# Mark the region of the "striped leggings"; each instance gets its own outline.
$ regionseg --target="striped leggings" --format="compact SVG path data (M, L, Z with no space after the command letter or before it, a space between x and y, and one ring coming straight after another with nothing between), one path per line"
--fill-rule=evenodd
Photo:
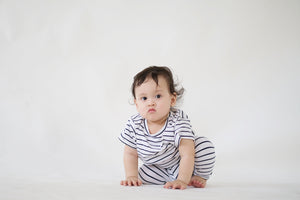
M194 168L193 175L199 176L207 180L212 173L215 161L215 153L213 144L205 137L200 137L196 136L195 143L195 163ZM162 168L156 165L149 165L143 164L139 169L139 179L145 184L152 184L161 185L167 182L176 180L179 172L179 163L169 168Z

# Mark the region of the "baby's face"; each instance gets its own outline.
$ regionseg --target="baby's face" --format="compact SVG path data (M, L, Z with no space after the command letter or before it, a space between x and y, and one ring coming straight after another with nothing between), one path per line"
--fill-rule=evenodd
M163 123L167 118L170 111L171 106L174 106L176 102L176 94L170 94L169 89L167 82L163 76L158 76L158 84L151 78L147 78L141 85L136 87L135 90L136 97L135 102L137 110L141 116L151 123Z

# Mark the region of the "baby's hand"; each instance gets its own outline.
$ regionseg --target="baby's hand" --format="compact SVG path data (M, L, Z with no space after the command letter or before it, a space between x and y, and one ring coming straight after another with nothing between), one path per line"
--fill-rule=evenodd
M182 181L177 179L177 180L171 182L167 182L164 186L164 188L171 189L180 189L182 190L187 188L187 183L186 183Z
M142 184L141 180L134 176L129 176L131 177L127 177L126 180L122 180L120 183L121 185L126 186L141 186Z

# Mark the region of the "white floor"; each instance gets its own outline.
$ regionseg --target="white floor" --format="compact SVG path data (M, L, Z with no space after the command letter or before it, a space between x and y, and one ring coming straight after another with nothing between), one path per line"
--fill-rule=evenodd
M300 199L300 184L284 183L259 183L255 184L251 183L242 183L234 182L228 183L214 182L210 182L205 189L197 189L191 187L185 190L171 190L165 189L160 186L146 185L139 187L128 187L120 186L118 182L111 182L107 183L98 181L39 181L17 180L0 180L0 200L46 200L50 199L61 200L70 199L75 200L80 199L84 200L97 199L118 199L145 200L149 199L153 200L180 199L209 199L213 200L226 199L234 200L235 199L241 200L264 199L270 199L274 200L278 199L291 200L293 199L298 200Z

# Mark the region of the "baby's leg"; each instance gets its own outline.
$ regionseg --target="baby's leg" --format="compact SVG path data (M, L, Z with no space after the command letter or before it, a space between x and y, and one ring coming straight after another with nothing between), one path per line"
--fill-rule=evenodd
M204 137L196 137L195 142L195 167L194 172L189 185L193 185L195 187L205 187L206 183L206 181L212 173L215 161L215 153L213 144L206 138Z
M141 166L139 170L139 178L142 180L143 184L149 184L162 185L166 183L168 181L170 181L170 179L166 170L155 165L145 165L145 164Z

